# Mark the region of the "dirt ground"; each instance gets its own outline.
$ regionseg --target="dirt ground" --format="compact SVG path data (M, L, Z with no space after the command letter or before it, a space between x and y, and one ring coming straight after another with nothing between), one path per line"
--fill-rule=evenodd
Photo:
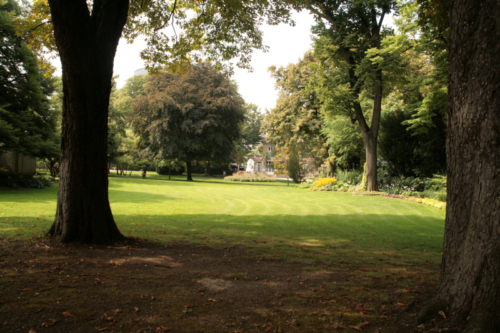
M231 332L413 332L446 331L446 318L436 318L418 327L415 318L422 306L418 299L429 299L437 289L437 279L428 277L437 275L438 267L392 267L377 265L370 267L351 267L348 263L331 266L318 262L314 265L260 258L249 249L239 246L218 249L190 244L172 244L167 246L136 239L123 245L105 246L64 245L45 239L24 242L0 239L0 332Z

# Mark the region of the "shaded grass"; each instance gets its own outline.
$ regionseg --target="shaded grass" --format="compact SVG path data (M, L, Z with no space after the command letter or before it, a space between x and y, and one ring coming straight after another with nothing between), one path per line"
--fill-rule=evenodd
M308 263L319 261L326 263L348 263L352 265L364 265L376 262L403 264L439 263L441 258L444 220L444 212L431 207L409 202L379 197L353 197L350 193L302 191L294 188L243 186L195 182L170 182L125 178L111 178L109 187L111 207L120 230L127 236L146 238L162 243L185 241L218 247L239 244L253 248L254 252L265 258L271 258ZM0 237L23 238L43 235L49 228L55 214L57 187L41 190L14 190L0 189Z
M302 191L291 187L265 187L197 182L169 182L116 177L110 179L110 200L116 223L125 235L141 238L130 242L131 246L84 246L76 244L55 244L50 240L33 239L48 230L55 214L57 187L40 190L0 190L0 293L4 300L0 305L5 332L26 331L30 328L51 332L94 332L100 328L115 332L156 331L166 325L180 332L252 332L273 331L278 328L287 332L357 332L356 325L368 322L362 331L398 333L416 331L415 316L419 305L410 312L402 311L419 297L429 298L435 291L439 277L437 271L441 256L444 219L444 211L415 203L380 197L353 197L350 193ZM212 289L200 281L229 286L226 290ZM115 309L123 309L123 314L114 314ZM76 317L63 316L67 310Z

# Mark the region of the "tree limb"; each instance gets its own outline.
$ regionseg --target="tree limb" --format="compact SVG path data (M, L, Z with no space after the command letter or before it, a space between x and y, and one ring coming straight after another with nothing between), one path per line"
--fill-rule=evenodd
M154 29L154 32L158 32L156 31L163 29L168 23L173 16L176 8L177 2L177 0L175 0L174 3L173 8L168 18L161 27L157 28Z

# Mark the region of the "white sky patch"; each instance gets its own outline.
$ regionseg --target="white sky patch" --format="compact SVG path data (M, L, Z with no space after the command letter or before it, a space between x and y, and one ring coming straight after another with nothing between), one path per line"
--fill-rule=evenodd
M263 26L264 38L264 44L269 46L269 51L265 53L261 51L255 51L252 56L251 66L253 67L253 73L245 69L236 68L232 79L236 81L239 87L239 91L246 103L254 103L263 111L274 108L278 95L275 89L275 81L271 78L268 68L273 65L279 67L298 62L303 56L306 51L312 48L311 27L314 23L313 17L306 10L292 15L297 25L293 27L285 24L274 26ZM124 39L120 40L114 62L114 75L119 75L117 87L122 88L126 80L134 75L134 71L145 66L144 62L140 57L140 52L146 48L146 41L140 36L131 45ZM52 62L57 68L56 75L61 75L61 67L59 58ZM386 25L392 25L393 20L391 15L384 19Z

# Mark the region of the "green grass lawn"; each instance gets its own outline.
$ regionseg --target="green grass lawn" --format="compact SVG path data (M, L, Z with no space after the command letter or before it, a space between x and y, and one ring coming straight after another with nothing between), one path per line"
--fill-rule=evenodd
M334 264L365 265L381 262L399 265L439 264L441 258L445 212L428 206L399 200L375 196L363 197L337 192L312 192L291 187L232 185L201 182L173 182L113 177L110 181L110 203L118 226L125 235L143 238L163 243L182 242L201 243L209 246L222 247L238 244L242 244L263 257L310 263L321 262ZM0 189L0 238L16 238L41 237L48 229L55 215L57 187L42 190L21 190Z

